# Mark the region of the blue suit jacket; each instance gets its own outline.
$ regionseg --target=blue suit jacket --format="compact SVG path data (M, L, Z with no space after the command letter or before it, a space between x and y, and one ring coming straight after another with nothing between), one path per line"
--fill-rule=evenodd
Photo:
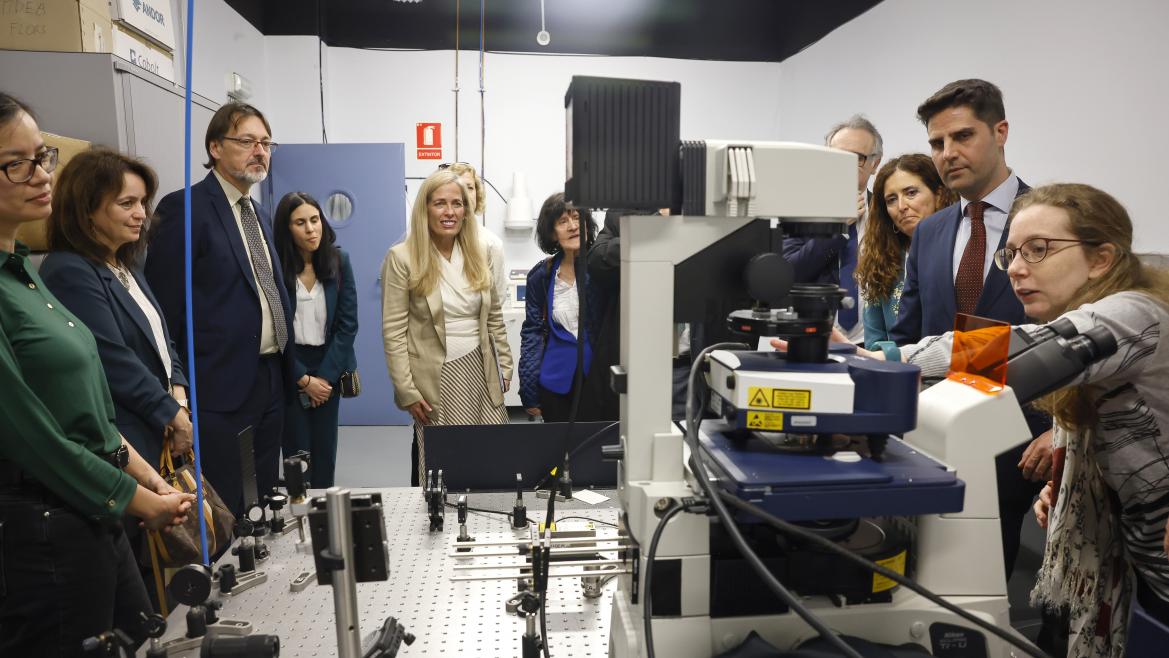
M554 264L557 268L564 255L560 254L543 259L531 268L527 276L525 292L525 318L521 330L521 352L519 370L521 404L526 408L539 407L539 382L547 344L547 332L551 331L554 321L548 314L548 291ZM596 287L593 283L592 268L584 276L586 300L585 318L577 323L583 330L591 349L600 330L601 309ZM572 370L564 372L565 378L575 376L575 352L572 353ZM592 367L592 355L586 359L585 373L590 372Z
M356 359L353 344L358 329L357 298L355 282L348 254L342 250L340 254L340 277L318 283L323 286L327 309L325 354L319 366L310 372L298 359L295 359L292 380L296 381L306 374L317 376L336 386L341 374L346 371L356 369ZM291 311L290 318L296 314L296 296L294 292L290 297Z
M39 270L45 284L67 309L83 321L95 337L115 408L117 428L150 465L158 465L165 426L178 414L179 406L168 391L165 366L145 314L109 268L91 261L76 253L61 251L48 254ZM187 386L184 371L164 321L163 328L169 350L165 357L172 366L171 384ZM134 276L146 297L159 310L159 305L142 275L135 271Z
M258 290L240 232L221 185L212 172L204 180L191 186L192 220L192 277L197 391L200 408L215 412L237 411L246 402L259 363L261 312ZM157 296L181 358L186 363L186 319L184 257L184 190L178 190L167 195L159 202L154 221L158 224L151 242L144 273ZM284 372L288 381L287 394L293 391L291 374L294 370L292 316L287 292L278 273L282 271L275 249L270 223L262 209L256 206L284 311L289 341L283 355Z
M962 218L961 203L956 203L935 213L919 223L914 232L905 269L905 283L901 298L897 321L890 332L890 340L899 345L915 343L924 337L939 335L952 330L957 312L953 267L953 260L957 231ZM982 292L974 311L976 315L1017 325L1027 323L1022 304L1013 293L1006 272L992 265L985 280ZM1009 224L999 242L993 249L997 250L1004 245L1009 229ZM1018 195L1031 189L1020 179Z
M848 236L838 235L830 238L783 238L783 257L793 265L794 283L828 283L840 286L840 258L848 244Z

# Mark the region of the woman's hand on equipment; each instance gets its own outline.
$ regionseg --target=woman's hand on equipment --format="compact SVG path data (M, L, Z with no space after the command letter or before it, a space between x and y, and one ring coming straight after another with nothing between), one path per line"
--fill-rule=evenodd
M830 343L837 344L852 344L842 332L838 328L834 327L830 337ZM884 352L880 351L871 351L858 347L855 352L859 355L879 360L885 360ZM772 338L769 343L775 350L787 352L788 347L788 341L778 338Z
M428 414L433 411L432 407L423 399L415 403L408 406L407 410L410 414L416 423L424 425L429 424L430 420Z
M1050 481L1053 461L1052 456L1052 430L1047 430L1032 441L1025 450L1017 466L1021 469L1024 477L1029 480L1036 481Z
M1034 504L1033 509L1038 523L1041 528L1046 529L1048 525L1050 511L1051 507L1053 486L1049 481L1039 494L1038 500Z
M542 416L541 407L531 407L524 410L531 416L537 417Z

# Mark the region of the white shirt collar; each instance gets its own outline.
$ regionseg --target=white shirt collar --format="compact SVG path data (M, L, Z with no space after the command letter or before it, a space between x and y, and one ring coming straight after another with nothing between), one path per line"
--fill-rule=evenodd
M998 186L988 194L981 199L994 208L1004 214L1008 214L1018 192L1019 186L1019 178L1011 171L1009 176ZM962 197L960 207L964 216L966 208L971 201Z
M236 206L239 202L241 198L245 196L243 193L217 171L214 168L212 171L219 182L226 196L230 206Z

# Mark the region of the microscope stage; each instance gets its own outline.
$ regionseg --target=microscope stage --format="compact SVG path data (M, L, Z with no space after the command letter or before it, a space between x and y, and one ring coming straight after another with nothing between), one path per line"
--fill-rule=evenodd
M707 455L711 472L725 490L782 518L791 521L882 516L909 516L958 512L962 511L965 486L953 470L894 437L889 437L883 458L878 461L849 452L830 454L791 453L778 450L758 437L734 438L743 435L724 422L707 420L700 427L700 444Z

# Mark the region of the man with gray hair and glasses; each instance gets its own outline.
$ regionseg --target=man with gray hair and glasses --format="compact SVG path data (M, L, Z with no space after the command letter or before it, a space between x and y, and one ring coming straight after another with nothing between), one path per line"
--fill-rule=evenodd
M830 147L852 152L857 156L858 178L857 215L849 220L847 232L830 238L786 238L783 243L783 256L793 265L795 283L831 283L843 287L854 301L853 308L842 308L837 314L837 325L851 342L864 345L864 331L860 316L861 301L853 274L856 266L860 239L863 234L869 200L868 182L880 165L883 153L883 141L876 127L860 113L832 127L825 136L825 144Z

